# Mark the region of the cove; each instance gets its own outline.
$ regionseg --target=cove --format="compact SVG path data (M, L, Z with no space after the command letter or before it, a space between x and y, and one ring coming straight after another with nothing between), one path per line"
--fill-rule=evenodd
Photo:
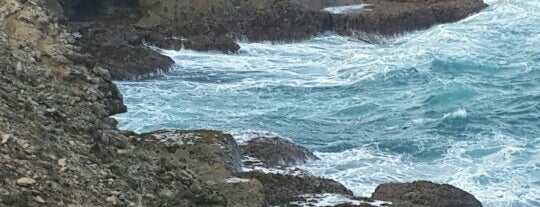
M171 73L158 77L135 81L117 82L130 112L115 116L121 129L145 132L166 128L179 129L215 129L228 131L240 140L248 139L255 134L266 133L286 137L314 151L321 159L300 167L315 174L340 181L359 195L365 195L383 182L403 182L420 179L449 183L472 193L486 206L539 206L540 195L540 3L536 1L499 1L485 2L491 5L484 11L459 22L384 40L381 44L369 44L350 37L324 35L297 43L283 44L240 42L240 53L232 55L211 52L177 51L162 51L175 60L175 68Z

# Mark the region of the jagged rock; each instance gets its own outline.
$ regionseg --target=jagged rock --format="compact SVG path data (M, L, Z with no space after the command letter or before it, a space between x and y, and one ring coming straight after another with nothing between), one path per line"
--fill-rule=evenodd
M295 165L302 164L309 160L315 160L319 158L305 148L285 139L277 137L261 137L250 140L243 145L240 146L243 152L242 156L247 156L255 158L261 161L264 166L269 168L282 167L286 167Z
M438 184L427 181L418 181L410 183L390 183L379 185L375 190L371 197L374 199L388 201L392 202L393 206L408 207L454 207L458 206L463 207L481 207L482 205L474 196L462 190L447 184Z

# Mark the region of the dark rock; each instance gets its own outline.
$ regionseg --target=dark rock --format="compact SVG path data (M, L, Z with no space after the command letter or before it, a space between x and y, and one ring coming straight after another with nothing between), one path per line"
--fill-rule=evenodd
M101 101L105 106L105 110L106 110L109 116L121 113L127 112L127 106L124 105L123 101L123 97L115 84L111 80L111 76L109 72L103 69L98 69L100 72L100 76L104 79L98 83L98 90L101 92L98 94Z
M369 10L344 14L332 14L332 20L333 30L342 35L352 35L356 32L361 32L371 34L378 34L388 36L415 30L424 29L436 24L454 22L462 19L472 14L480 11L487 6L480 0L464 0L454 1L432 0L385 0L381 1L366 1L365 3L370 4Z
M144 37L149 35L148 31L139 30L128 24L126 25L108 24L97 23L84 26L78 29L82 34L82 38L78 42L84 52L90 53L98 66L109 69L112 79L116 80L135 79L167 72L173 67L174 61L169 57L163 55L149 47L143 44Z
M306 161L311 160L318 159L315 155L305 148L285 139L277 137L260 137L248 141L245 145L240 145L243 152L243 156L248 156L256 158L261 161L264 167L274 168L275 167L286 167L305 163Z
M116 80L137 79L151 75L155 75L167 72L172 68L174 61L169 57L162 55L158 52L146 47L139 47L128 45L109 45L111 46L103 45L90 49L99 66L109 69L112 78Z
M241 47L231 38L224 36L213 37L203 36L197 36L188 39L183 42L185 49L191 49L199 51L213 51L211 50L220 51L226 53L236 53Z
M315 177L313 176L300 176L277 174L270 174L254 171L250 172L236 173L235 176L246 178L255 179L259 181L263 186L266 198L270 205L286 205L293 201L302 201L301 195L310 194L317 194L328 193L352 196L352 192L339 183L333 180Z
M447 184L437 184L427 181L418 181L410 183L390 183L379 185L376 189L372 196L373 199L388 201L392 202L393 206L412 207L454 207L458 206L463 207L481 207L482 205L474 196L462 190Z

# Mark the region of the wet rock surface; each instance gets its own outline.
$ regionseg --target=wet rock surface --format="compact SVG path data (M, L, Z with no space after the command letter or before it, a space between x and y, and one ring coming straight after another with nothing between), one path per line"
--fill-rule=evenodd
M426 207L430 206L443 207L452 207L456 206L469 207L479 207L483 205L472 195L462 190L447 184L438 184L427 181L417 181L410 183L390 183L379 185L376 189L372 196L373 199L383 200L392 202L393 206L414 207Z
M247 156L255 158L261 161L262 165L267 168L286 167L297 165L305 163L310 160L315 160L319 158L305 148L285 139L277 137L258 137L260 138L255 138L241 145L243 156Z

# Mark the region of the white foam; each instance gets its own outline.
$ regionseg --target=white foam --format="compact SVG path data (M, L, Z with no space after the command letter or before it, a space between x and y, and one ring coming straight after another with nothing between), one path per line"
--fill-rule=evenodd
M259 130L234 130L227 132L232 135L239 144L243 144L248 141L256 138L267 137L265 138L277 137L293 142L295 142L293 140L287 137L286 137L274 132Z
M490 207L517 206L535 206L534 201L540 200L540 188L534 186L533 182L539 183L540 165L529 162L529 160L538 160L540 145L533 149L526 147L526 143L515 137L507 136L497 132L492 134L491 138L451 143L451 147L442 159L434 162L412 162L407 157L383 152L369 146L338 153L315 153L322 159L302 166L302 168L317 175L337 180L343 183L357 195L369 197L377 185L388 182L408 182L416 180L428 180L441 183L448 183L471 193L485 205ZM530 158L520 158L516 155L525 155L529 154Z
M323 11L326 11L333 14L341 14L356 13L364 11L370 11L371 9L367 8L371 6L371 4L360 4L358 5L350 5L344 6L328 7L323 9Z
M465 109L459 109L455 111L450 113L444 114L444 117L443 115L442 119L453 118L463 118L467 117L467 110Z
M304 201L291 202L290 204L294 205L305 206L312 206L319 207L334 206L340 204L349 204L354 205L369 204L375 206L384 206L391 205L391 202L380 201L376 200L371 202L362 200L355 199L349 196L338 194L323 193L325 194L307 194L299 196L306 200Z
M251 181L248 179L246 179L234 177L233 178L229 178L224 181L227 183L243 183Z

